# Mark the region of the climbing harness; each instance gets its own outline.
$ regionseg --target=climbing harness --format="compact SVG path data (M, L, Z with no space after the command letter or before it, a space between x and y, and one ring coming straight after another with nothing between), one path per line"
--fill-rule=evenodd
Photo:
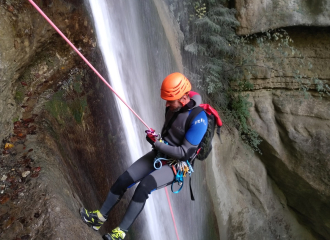
M184 180L183 176L183 172L182 171L178 171L176 175L174 180L171 185L171 191L176 194L180 192L183 186ZM179 183L177 184L181 187L176 191L173 190L173 186L175 183Z
M123 100L120 96L111 86L105 79L94 67L80 52L71 42L57 27L47 16L38 6L39 5L35 4L33 0L28 0L35 8L45 19L59 34L75 51L85 62L96 74L110 89L128 108L153 134L155 134L154 130L148 126L136 112ZM179 240L179 237L177 227L175 221L174 215L169 197L168 192L166 187L165 190L171 214L177 238Z
M156 156L154 160L154 168L157 170L161 168L163 164L162 161L166 161L169 166L171 166L172 169L175 176L175 177L171 185L171 188L172 192L176 194L180 192L183 186L184 182L184 177L186 177L188 173L190 177L192 172L194 172L192 165L190 164L188 160L184 161L177 160L175 159L169 158L164 154L158 151ZM179 189L175 191L173 190L175 182L176 183L181 187ZM168 145L168 142L160 138L159 141L160 141ZM158 133L157 137L159 138L160 136Z
M175 178L171 185L171 189L173 193L179 193L181 190L183 186L184 182L184 178L189 174L189 178L194 171L193 168L189 162L188 160L184 161L175 160L175 162L172 162L168 164L171 165L171 166L175 175ZM175 191L174 192L173 187L175 183L179 183L177 184L181 187L177 190Z

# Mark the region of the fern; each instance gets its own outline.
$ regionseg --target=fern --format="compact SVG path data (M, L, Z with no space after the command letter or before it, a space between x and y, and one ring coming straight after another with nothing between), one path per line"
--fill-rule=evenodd
M231 82L236 81L239 89L251 89L251 87L246 81L243 85L241 81L244 72L242 67L236 67L240 55L237 51L237 44L242 42L242 39L238 38L235 33L235 29L239 24L235 17L235 10L229 9L213 1L207 1L208 10L203 18L196 19L192 28L195 33L193 38L193 42L186 45L184 49L198 57L199 64L203 66L200 70L200 74L201 78L200 85L209 95L212 100L216 105L220 109L225 113L225 118L237 127L242 137L243 141L250 145L253 150L258 150L257 146L260 142L257 134L251 129L247 123L247 119L250 117L248 108L252 105L247 101L247 97L244 97L240 94L235 94L231 86ZM243 60L240 62L243 64Z
M326 95L330 95L330 87L324 82L315 77L308 80L307 76L302 75L300 70L307 67L310 70L313 66L302 55L299 51L290 45L293 41L285 30L280 29L267 31L263 33L249 35L241 37L236 35L235 29L239 24L235 17L236 11L219 4L219 2L225 3L228 1L222 0L199 0L191 2L191 9L194 20L189 27L190 32L186 36L186 44L184 49L195 56L197 66L195 74L200 76L198 83L200 87L206 90L210 98L225 115L224 117L237 128L243 141L252 149L259 152L258 146L261 141L257 134L249 125L250 118L249 109L252 105L248 100L248 95L242 94L246 91L251 91L254 87L250 80L257 76L260 68L265 68L273 72L278 77L282 77L288 63L284 60L293 56L299 61L299 66L291 75L295 80L298 85L299 90L307 97L312 86L319 92L321 97Z

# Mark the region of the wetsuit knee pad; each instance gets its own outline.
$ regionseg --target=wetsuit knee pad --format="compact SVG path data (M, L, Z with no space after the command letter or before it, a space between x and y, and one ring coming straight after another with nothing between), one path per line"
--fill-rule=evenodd
M124 194L128 187L134 183L134 181L130 175L126 170L117 180L113 185L110 190L112 193L117 195L121 196Z
M148 194L150 194L153 189L154 191L157 187L157 184L153 176L149 175L146 177L141 181L136 189L132 199L133 201L143 203L141 202L145 202L148 198Z

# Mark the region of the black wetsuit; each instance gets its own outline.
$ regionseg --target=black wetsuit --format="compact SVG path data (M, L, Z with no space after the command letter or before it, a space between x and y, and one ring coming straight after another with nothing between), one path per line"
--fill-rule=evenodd
M155 171L153 163L158 151L172 158L180 160L187 160L196 150L207 128L207 116L203 110L193 121L186 132L185 127L186 120L192 109L202 103L200 95L193 95L191 100L187 105L186 110L175 113L167 110L163 131L166 135L162 138L167 141L169 145L159 142L155 142L155 149L144 155L130 166L117 180L111 188L105 201L100 210L101 214L107 218L110 211L120 199L127 189L127 188L136 183L140 182L137 187L130 203L122 221L119 226L122 230L127 231L141 211L142 211L149 194L154 190L164 187L172 183L175 176L170 166L164 165L159 169ZM171 122L171 127L166 129L166 126ZM176 114L174 121L170 119Z

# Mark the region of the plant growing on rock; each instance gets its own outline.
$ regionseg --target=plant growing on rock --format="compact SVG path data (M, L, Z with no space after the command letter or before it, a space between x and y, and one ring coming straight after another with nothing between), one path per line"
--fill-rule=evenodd
M191 25L184 49L196 57L197 61L195 74L198 75L198 86L205 91L218 108L222 110L226 122L231 123L238 129L243 141L255 151L261 152L258 147L261 140L256 132L252 129L248 123L250 119L249 109L252 105L248 100L248 91L253 91L255 88L251 80L259 78L262 74L268 76L265 78L288 78L293 80L291 84L291 88L300 90L308 97L308 91L313 84L318 92L322 95L329 94L329 86L315 77L310 78L306 74L302 74L302 70L307 68L310 69L314 66L292 45L293 41L284 29L271 30L261 33L243 36L237 36L235 30L239 23L234 16L236 12L213 0L206 0L202 3L200 0L197 6L205 6L206 10L205 15L196 17ZM293 66L286 60L291 57L296 59L295 66ZM196 14L196 10L192 7L192 12ZM190 3L195 6L197 2ZM221 2L226 5L226 0Z
M206 12L206 4L201 1L197 1L193 3L194 7L195 13L190 15L190 20L193 20L196 16L199 19L203 18L205 16Z
M306 74L306 68L313 75L312 71L313 65L299 50L292 45L293 41L287 32L283 29L278 29L274 30L269 30L265 32L246 36L236 39L237 50L238 48L241 53L240 58L243 63L238 66L246 73L243 78L248 80L259 77L261 69L269 73L269 78L271 77L286 80L292 79L290 86L293 89L297 89L302 92L305 97L309 96L309 91L312 85L321 94L319 95L330 94L327 90L328 85L319 80L317 76L313 76L311 77ZM287 59L295 59L295 61L290 61Z
M190 43L185 46L185 50L197 56L197 65L202 66L196 72L199 76L198 86L206 91L217 108L222 110L223 116L226 122L231 123L238 129L243 141L254 150L258 151L258 145L261 141L255 131L246 123L250 117L249 108L252 104L247 101L248 96L244 95L243 91L252 89L252 85L244 76L243 68L238 66L245 64L244 60L239 59L240 54L237 50L237 46L240 38L235 34L235 29L239 24L235 17L235 10L227 8L213 1L206 1L207 11L203 18L197 18L194 22L191 28L193 33L188 41Z

